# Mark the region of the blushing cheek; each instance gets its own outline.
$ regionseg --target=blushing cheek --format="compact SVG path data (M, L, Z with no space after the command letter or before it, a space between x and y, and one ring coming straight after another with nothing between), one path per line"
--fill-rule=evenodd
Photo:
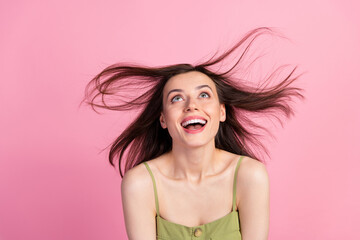
M175 112L171 111L174 109L172 109L166 108L168 109L164 109L164 117L167 124L168 130L171 136L171 132L173 131L174 128L176 131L176 125L175 127L176 121L176 119Z

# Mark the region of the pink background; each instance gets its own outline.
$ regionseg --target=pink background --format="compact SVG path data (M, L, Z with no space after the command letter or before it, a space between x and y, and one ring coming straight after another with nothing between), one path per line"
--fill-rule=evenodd
M359 173L360 113L359 109L360 37L359 4L355 1L306 0L302 1L275 0L229 1L150 1L133 1L9 1L0 3L0 110L0 240L41 239L88 239L127 239L122 214L120 187L121 180L115 169L107 163L107 152L98 153L116 137L133 115L111 112L98 115L86 106L79 107L85 85L94 75L110 64L120 61L134 61L154 66L173 63L192 62L206 57L220 46L225 47L252 28L263 26L276 27L293 41L283 43L281 60L298 65L306 73L298 84L306 89L306 101L295 104L296 116L285 123L284 128L278 127L275 133L277 140L267 143L272 157L268 164L271 186L271 218L269 239L360 239L358 220L360 214Z

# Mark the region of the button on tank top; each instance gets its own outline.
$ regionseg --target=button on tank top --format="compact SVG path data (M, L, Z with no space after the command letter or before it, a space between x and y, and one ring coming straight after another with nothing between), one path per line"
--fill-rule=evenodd
M156 184L155 179L151 170L146 162L143 162L152 178L155 198L156 208L156 231L158 240L241 240L240 226L238 214L238 210L236 210L236 178L238 170L241 160L244 156L241 156L238 161L235 171L233 185L233 206L232 211L223 217L214 221L210 222L206 224L190 227L168 221L162 218L159 214L159 208Z

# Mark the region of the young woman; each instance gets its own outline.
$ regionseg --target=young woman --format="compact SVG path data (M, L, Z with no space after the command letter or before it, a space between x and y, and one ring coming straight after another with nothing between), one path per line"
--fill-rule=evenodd
M293 112L288 102L293 97L304 98L300 93L301 89L290 86L298 78L293 76L295 68L279 83L272 87L258 88L247 86L236 79L233 73L244 62L246 54L257 37L272 30L265 28L259 28L250 32L227 52L204 63L196 65L180 64L156 68L124 64L118 64L108 67L93 79L88 85L86 98L92 106L122 111L141 108L140 114L114 142L110 151L109 158L112 165L118 158L120 174L123 178L121 186L123 209L127 233L129 240L156 239L186 240L195 239L230 240L238 239L253 240L264 240L268 238L269 220L269 181L265 166L254 153L254 146L266 150L261 144L254 130L263 128L249 118L249 113L264 114L278 110L289 117ZM220 64L239 49L243 49L236 63L229 70L220 73L212 69ZM122 174L122 164L125 160L125 175ZM280 75L275 72L267 80ZM97 97L101 97L101 102L95 103Z

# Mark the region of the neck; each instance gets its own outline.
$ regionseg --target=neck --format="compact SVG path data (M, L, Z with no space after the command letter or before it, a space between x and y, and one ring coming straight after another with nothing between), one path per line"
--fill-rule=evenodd
M172 162L173 167L173 173L176 178L184 179L190 183L197 184L201 183L204 178L215 173L215 169L216 159L220 159L217 156L219 155L221 150L215 148L215 143L213 142L204 146L191 148L185 148L180 145L174 144L171 152L170 153L170 158Z

